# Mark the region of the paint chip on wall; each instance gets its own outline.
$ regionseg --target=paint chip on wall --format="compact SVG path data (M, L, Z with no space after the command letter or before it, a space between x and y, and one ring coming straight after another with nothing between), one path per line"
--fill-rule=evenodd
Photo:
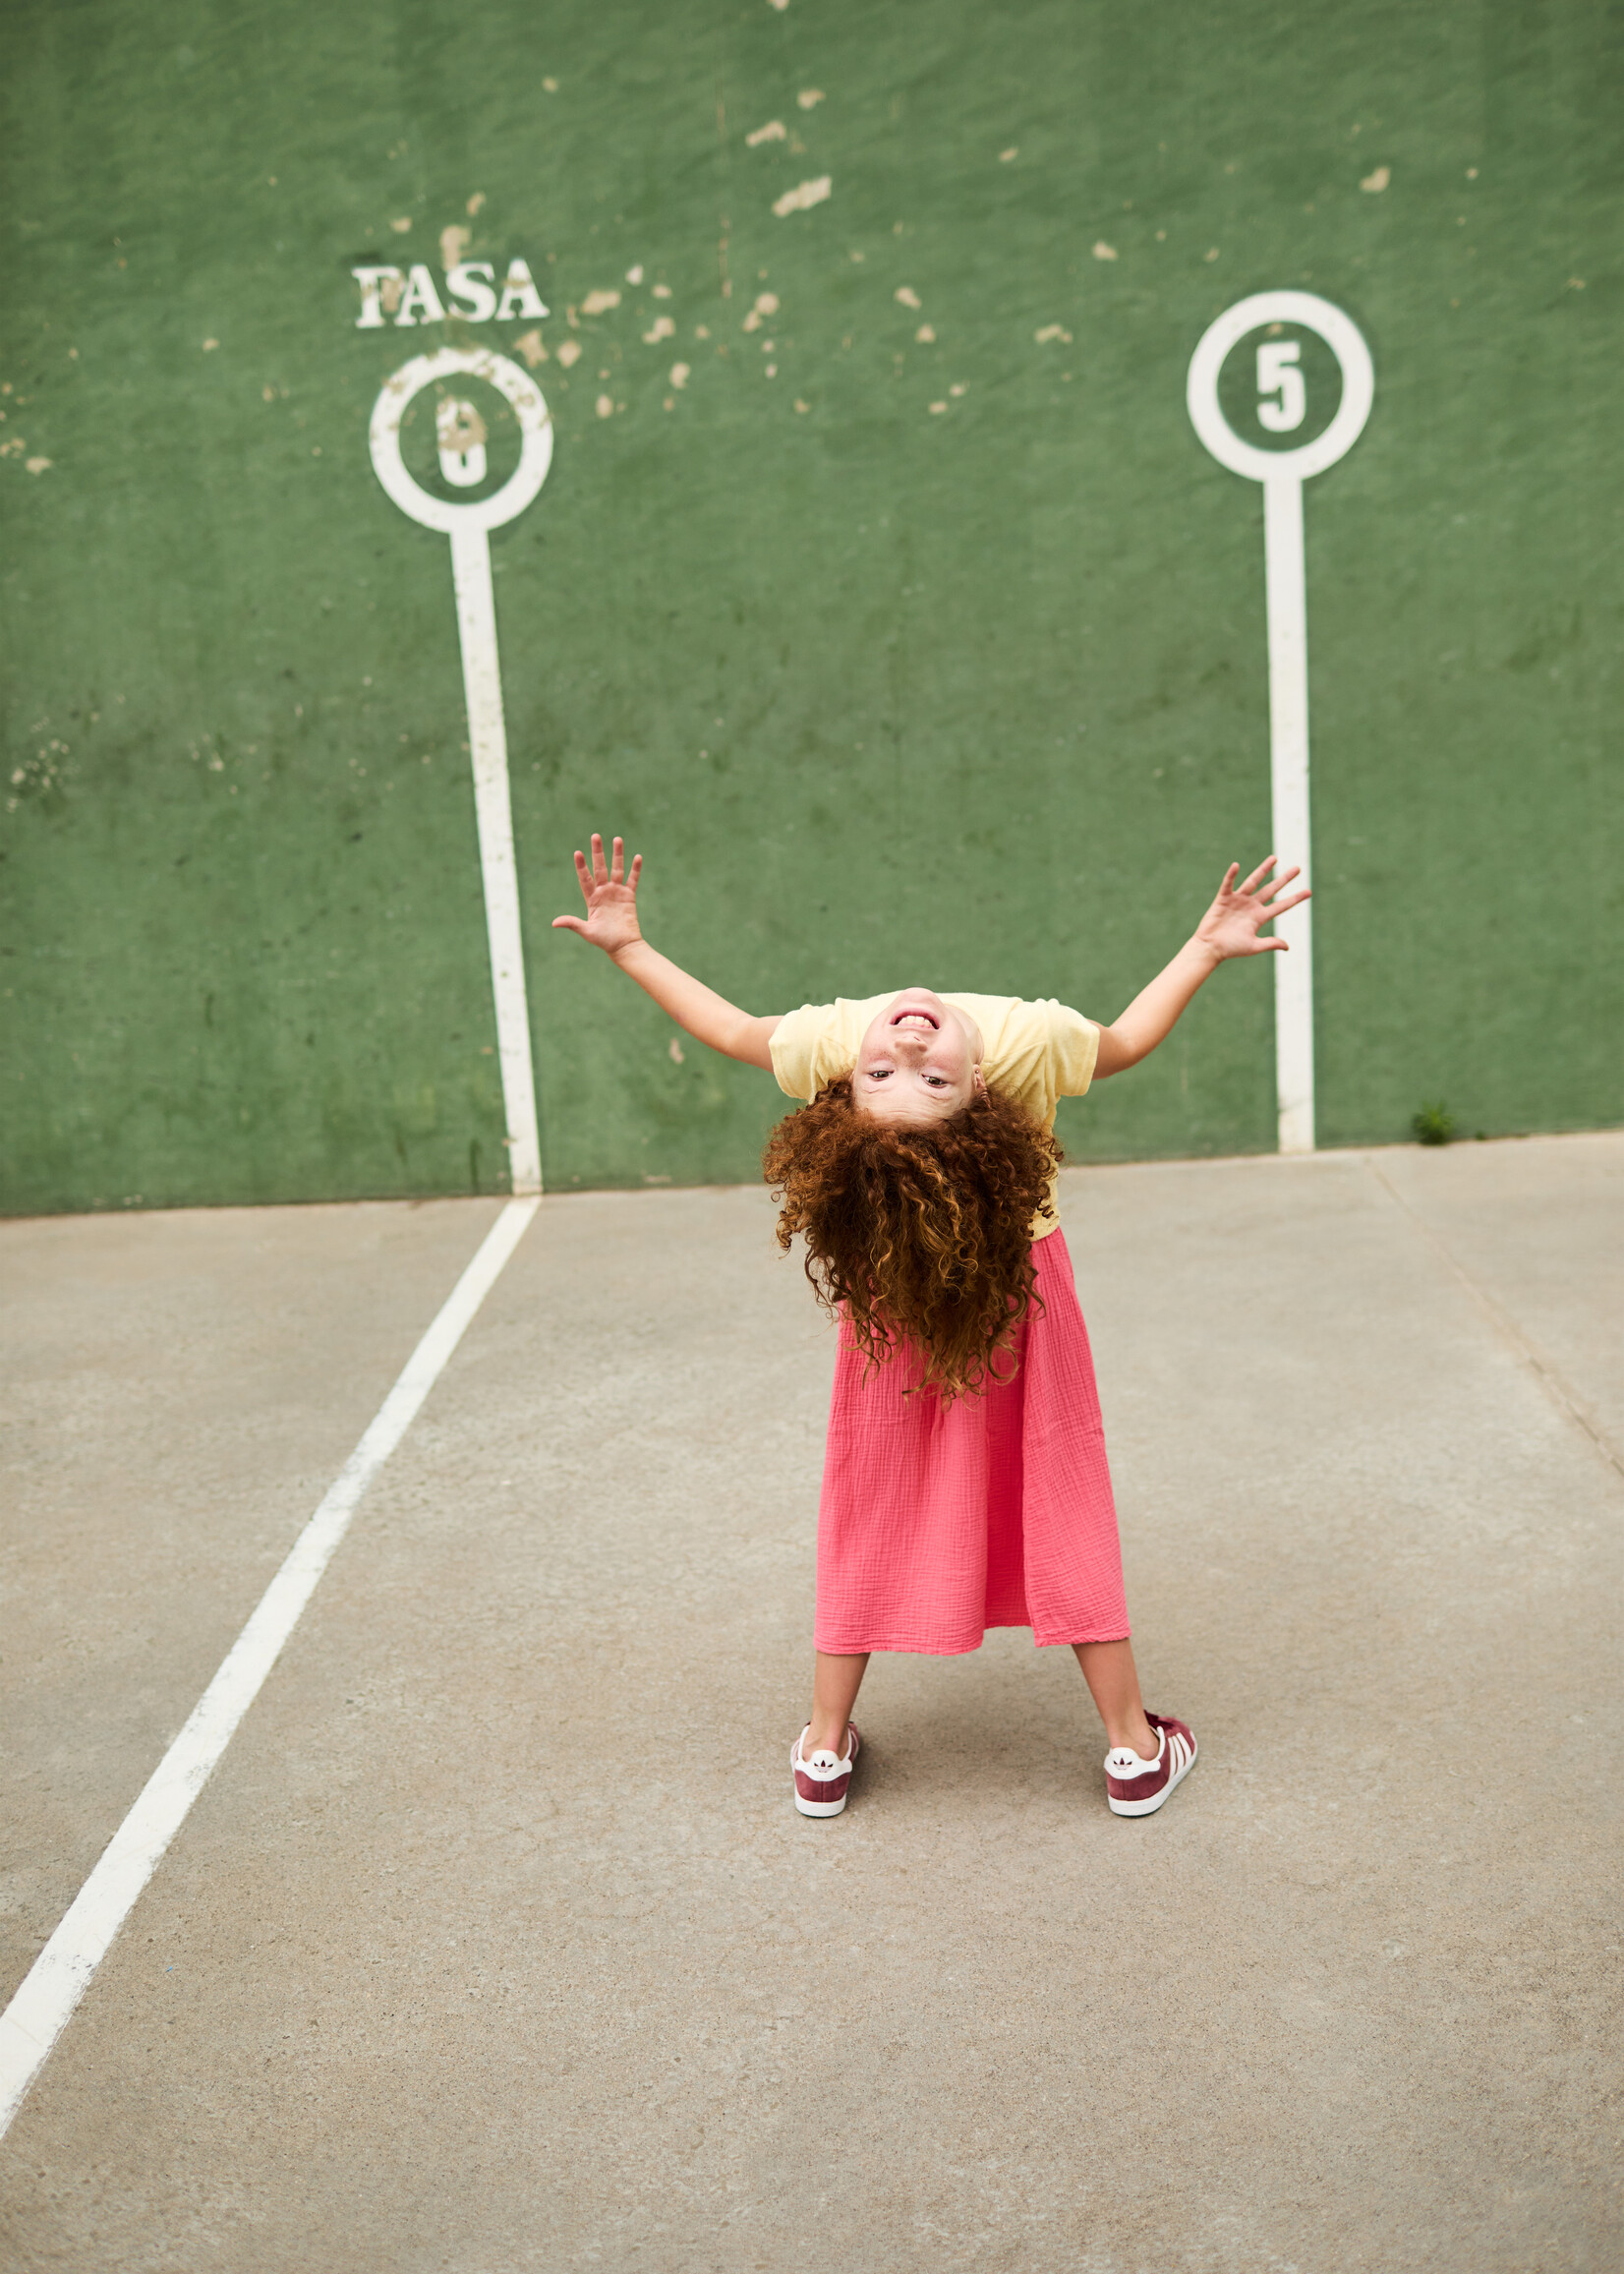
M1037 329L1034 333L1034 341L1040 345L1056 341L1071 344L1073 335L1058 323L1051 323Z
M560 365L566 370L572 367L582 354L581 344L573 338L566 337L555 350L556 358Z
M644 269L642 263L634 265L625 272L625 281L634 286L640 286L644 279Z
M673 320L669 316L662 315L657 317L651 328L643 333L642 337L645 344L656 344L665 339L674 335L675 327Z
M747 146L755 147L767 143L786 140L787 131L783 121L774 119L748 134L745 138Z
M809 111L825 98L823 90L816 88L807 88L798 92L796 99L798 106L804 111Z
M670 385L674 388L680 390L686 385L692 368L687 363L678 362L671 367L669 375Z
M539 330L534 328L514 341L516 351L522 356L529 368L534 369L549 360L549 354Z
M588 293L580 305L582 315L590 317L609 312L620 305L621 295L617 289L596 289Z
M207 337L202 343L203 352L209 352L218 348L219 343L216 337Z
M924 344L930 344L935 342L937 336L933 326L928 322L919 324L914 335L917 343Z
M461 456L483 446L489 438L487 427L474 405L462 399L442 397L437 404L435 421L436 442L440 451ZM372 684L369 677L363 684Z
M919 296L908 285L897 288L894 297L899 304L911 310L918 310L922 306Z
M403 234L410 230L412 224L410 215L393 219L388 223L392 231Z
M1361 179L1360 186L1363 192L1377 194L1384 191L1389 186L1391 179L1391 169L1385 165L1377 167L1368 175Z
M777 217L784 217L793 212L807 210L832 198L832 176L825 176L804 182L774 201L772 210Z
M607 419L611 418L614 412L614 404L612 398L607 394L600 394L596 402L596 412L600 419Z
M441 230L439 237L439 247L442 266L448 270L457 266L472 239L472 231L463 225L450 225Z
M1092 255L1098 262L1115 262L1119 257L1117 250L1104 240L1096 240L1092 248Z
M465 210L471 218L477 215L487 201L485 193L476 193L467 200Z

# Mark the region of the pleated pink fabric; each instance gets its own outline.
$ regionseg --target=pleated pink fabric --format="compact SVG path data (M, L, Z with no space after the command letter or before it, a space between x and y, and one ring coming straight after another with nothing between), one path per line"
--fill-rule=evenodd
M1091 1355L1064 1235L1057 1229L1031 1249L1043 1310L1030 1312L1018 1337L1019 1368L1013 1379L945 1407L934 1391L903 1394L920 1370L918 1355L905 1352L864 1378L864 1362L842 1326L837 1363L819 1518L815 1640L820 1651L841 1654L886 1651L954 1655L979 1648L988 1626L1030 1626L1039 1646L1121 1639L1129 1635L1118 1532Z

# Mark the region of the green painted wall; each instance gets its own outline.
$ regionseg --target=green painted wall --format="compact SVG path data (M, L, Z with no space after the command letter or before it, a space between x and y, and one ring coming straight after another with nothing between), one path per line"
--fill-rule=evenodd
M1058 994L1108 1018L1180 940L1225 860L1265 848L1269 810L1260 493L1205 456L1184 412L1184 371L1200 330L1243 292L1305 281L1357 318L1376 359L1376 408L1355 451L1307 490L1321 1141L1387 1140L1440 1095L1469 1132L1565 1128L1622 1120L1618 841L1621 14L1590 0L1286 10L1254 0L835 0L355 6L19 0L7 13L0 498L4 511L4 1205L19 1210L494 1189L506 1176L447 545L387 501L368 463L365 422L383 377L443 337L513 347L523 323L359 330L355 263L440 260L439 232L467 226L469 259L528 259L552 314L541 329L558 447L541 498L493 541L547 1175L551 1186L746 1178L779 1101L765 1079L671 1043L666 1020L548 917L572 904L568 853L593 826L619 827L646 852L649 935L755 1011L907 981ZM1271 1000L1265 963L1225 970L1153 1064L1067 1112L1062 1136L1080 1158L1264 1148L1273 1142ZM780 219L775 198L828 173L829 201ZM595 288L622 293L611 312L567 321ZM782 303L764 329L740 329L760 291Z

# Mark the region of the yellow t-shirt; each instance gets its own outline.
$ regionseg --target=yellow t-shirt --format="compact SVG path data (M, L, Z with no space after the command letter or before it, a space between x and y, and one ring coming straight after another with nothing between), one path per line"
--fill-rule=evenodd
M969 1018L980 1030L984 1047L982 1072L987 1084L1011 1096L1045 1129L1052 1130L1060 1096L1084 1094L1091 1083L1098 1048L1098 1027L1073 1010L1054 1001L948 992L941 999ZM853 1071L861 1038L876 1016L897 998L895 992L862 1000L838 999L831 1005L806 1005L780 1020L770 1044L774 1072L782 1089L791 1097L809 1101L831 1081ZM1032 1223L1034 1241L1059 1228L1052 1186L1048 1200Z

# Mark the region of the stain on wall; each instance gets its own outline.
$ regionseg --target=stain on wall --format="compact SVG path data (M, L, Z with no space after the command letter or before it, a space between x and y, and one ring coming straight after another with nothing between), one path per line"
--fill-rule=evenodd
M1260 496L1206 456L1185 416L1184 372L1205 324L1245 292L1305 284L1354 316L1376 359L1376 408L1351 456L1314 483L1308 517L1319 1138L1328 1144L1401 1138L1421 1100L1443 1097L1468 1133L1591 1126L1624 1119L1618 927L1619 504L1609 482L1622 327L1615 209L1624 158L1624 77L1615 16L1600 8L1195 5L615 4L464 9L19 1L8 20L0 423L5 738L0 927L0 1201L12 1211L500 1189L503 1128L447 547L385 498L367 459L367 414L388 373L437 344L491 344L536 373L556 422L553 470L534 506L492 540L547 1181L552 1187L748 1178L780 1100L763 1078L712 1058L548 918L571 904L570 851L594 826L619 827L646 855L645 926L659 945L757 1012L910 981L1056 994L1109 1018L1180 941L1226 861L1264 848L1269 800ZM1223 971L1156 1061L1062 1115L1078 1158L1262 1149L1274 1141L1271 992L1264 963Z

